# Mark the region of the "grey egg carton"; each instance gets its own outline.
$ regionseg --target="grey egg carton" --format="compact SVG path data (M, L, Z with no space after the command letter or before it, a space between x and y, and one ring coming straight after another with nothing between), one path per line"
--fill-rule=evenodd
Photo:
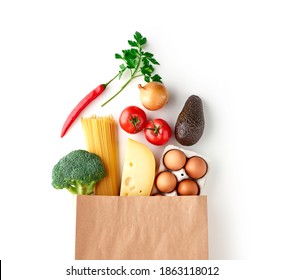
M202 158L206 161L208 167L207 172L204 177L203 177L199 179L194 179L197 183L200 189L200 193L198 194L202 194L206 181L208 175L210 170L210 161L208 158L196 153L196 152L189 150L184 149L174 145L169 145L167 146L166 146L161 156L159 166L157 170L156 175L163 171L169 171L176 176L178 183L185 179L190 179L184 168L175 171L171 170L168 170L164 164L163 159L164 155L169 151L175 149L182 151L186 156L188 158L195 156L198 156ZM169 193L162 193L163 195L168 196L178 196L176 189ZM152 191L152 195L159 193L161 193L157 188L155 184L154 185Z

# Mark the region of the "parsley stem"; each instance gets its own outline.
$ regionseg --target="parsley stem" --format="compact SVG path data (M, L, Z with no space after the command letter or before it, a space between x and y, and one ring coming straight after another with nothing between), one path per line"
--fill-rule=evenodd
M105 106L107 104L113 99L121 92L122 92L122 91L130 82L133 78L132 76L121 88L120 90L109 99L101 105L101 107Z
M134 78L135 78L143 76L143 74L140 74L133 77Z
M119 76L120 72L118 72L118 74L114 76L111 80L104 84L103 84L105 88L114 80Z

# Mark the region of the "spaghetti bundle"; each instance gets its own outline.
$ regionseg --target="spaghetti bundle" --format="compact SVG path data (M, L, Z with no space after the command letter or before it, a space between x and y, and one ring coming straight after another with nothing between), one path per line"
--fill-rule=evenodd
M81 122L86 141L87 149L89 152L94 153L99 156L102 160L106 171L106 177L97 184L95 190L95 195L111 195L115 196L119 195L119 188L120 184L119 179L118 156L117 141L116 123L112 116L107 116L101 117L93 116L85 119L85 117L81 118Z

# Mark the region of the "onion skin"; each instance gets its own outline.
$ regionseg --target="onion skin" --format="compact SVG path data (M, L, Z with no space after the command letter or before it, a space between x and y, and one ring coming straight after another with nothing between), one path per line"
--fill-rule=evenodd
M147 109L153 111L160 109L168 102L169 98L169 93L165 86L162 83L158 82L149 82L143 86L139 83L138 87L140 90L140 99L143 106Z

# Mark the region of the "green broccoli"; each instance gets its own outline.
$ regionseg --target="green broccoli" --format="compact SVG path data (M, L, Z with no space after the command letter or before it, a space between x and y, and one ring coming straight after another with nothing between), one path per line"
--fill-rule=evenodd
M106 172L102 162L101 158L95 154L84 150L74 150L65 156L61 158L57 164L53 167L52 174L52 184L55 189L66 189L73 194L83 195L87 195L93 193L94 188L97 182L98 182L106 176Z

